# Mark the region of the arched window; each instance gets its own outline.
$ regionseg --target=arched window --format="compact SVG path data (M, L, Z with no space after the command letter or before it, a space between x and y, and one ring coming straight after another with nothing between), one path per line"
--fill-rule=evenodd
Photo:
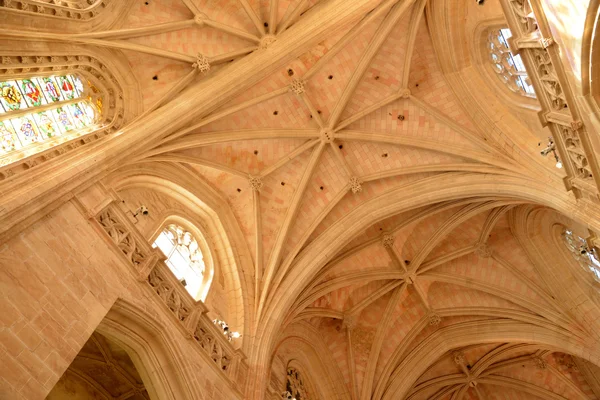
M491 30L488 39L488 47L490 60L497 75L510 90L527 97L535 98L536 96L534 89L531 83L520 55L512 53L508 44L508 40L512 35L508 28Z
M575 234L570 230L566 229L563 233L563 237L565 241L566 247L570 250L574 257L586 270L591 272L596 280L600 283L600 261L595 248L590 248L587 244L586 240Z
M84 81L78 74L66 74L31 77L20 79L0 81L0 155L37 143L42 142L56 136L67 135L77 132L93 130L102 110L103 100L97 88L90 81Z
M178 280L180 280L192 297L197 300L201 297L201 292L205 291L202 285L206 282L205 271L205 266L202 253L197 240L191 232L176 224L168 224L158 236L154 242L153 247L158 247L164 254L167 258L166 263Z

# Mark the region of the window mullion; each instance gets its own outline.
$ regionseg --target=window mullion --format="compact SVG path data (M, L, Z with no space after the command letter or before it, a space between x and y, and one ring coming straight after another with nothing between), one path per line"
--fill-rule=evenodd
M84 101L84 99L80 98L75 98L70 100L65 100L38 106L36 107L31 107L12 111L8 111L0 116L0 120L5 120L14 118L21 117L28 114L41 112L54 109L59 107Z

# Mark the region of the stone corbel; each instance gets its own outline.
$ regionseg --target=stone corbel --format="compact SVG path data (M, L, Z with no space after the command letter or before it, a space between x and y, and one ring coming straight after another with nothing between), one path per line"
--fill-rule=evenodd
M539 31L533 32L518 38L511 38L508 40L512 52L516 54L522 49L530 48L534 48L545 49L551 46L556 42L551 38L546 38L541 36Z

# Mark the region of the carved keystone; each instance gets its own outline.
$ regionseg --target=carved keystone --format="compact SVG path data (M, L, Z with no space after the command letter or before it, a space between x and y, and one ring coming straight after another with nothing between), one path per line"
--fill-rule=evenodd
M453 353L453 359L455 364L460 366L465 365L466 361L465 358L464 353L463 353L459 351Z
M334 141L335 137L334 132L326 128L325 128L320 131L320 138L323 143L330 143Z
M410 89L406 88L402 89L401 89L399 93L400 94L402 98L406 99L410 97L411 93Z
M203 73L207 73L210 69L210 62L208 58L199 52L196 59L196 62L192 64L192 67L199 70L199 71Z
M362 188L360 180L356 177L351 177L350 180L350 186L352 193L356 194L362 191Z
M394 240L395 240L393 236L388 234L385 234L382 238L382 243L385 248L391 248L394 244Z
M438 326L441 322L441 316L434 312L431 312L428 317L429 319L429 325L432 326Z
M207 15L200 13L194 17L194 20L197 25L202 26L205 24L206 19L208 19Z
M296 94L299 95L305 92L305 82L299 79L293 79L290 84L290 90Z
M269 47L270 45L276 41L276 37L272 35L266 35L261 38L259 46L261 49L265 49Z
M261 177L255 176L249 176L249 183L252 189L255 191L259 192L263 185Z
M492 255L492 251L486 243L480 243L476 245L475 253L476 255L483 258L488 258Z

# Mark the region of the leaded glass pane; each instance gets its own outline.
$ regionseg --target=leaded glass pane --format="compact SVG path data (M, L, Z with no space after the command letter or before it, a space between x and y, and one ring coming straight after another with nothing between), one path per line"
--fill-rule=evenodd
M65 100L59 88L55 77L43 77L41 85L48 101L51 102L55 102Z
M34 118L37 125L44 138L48 138L56 136L61 134L61 133L55 120L54 117L50 111L45 111L43 112L35 113Z
M13 125L22 144L25 145L37 142L42 140L38 129L35 123L31 114L27 114L27 115L20 117L13 118L11 121Z
M76 128L72 120L72 117L65 107L59 107L55 109L54 108L53 113L55 118L61 131L61 132L65 133L74 130Z
M9 121L0 121L0 147L3 152L8 152L20 148L21 144L12 125Z
M8 81L0 83L0 101L5 109L6 111L17 110L27 108L27 104L20 90L16 81Z

